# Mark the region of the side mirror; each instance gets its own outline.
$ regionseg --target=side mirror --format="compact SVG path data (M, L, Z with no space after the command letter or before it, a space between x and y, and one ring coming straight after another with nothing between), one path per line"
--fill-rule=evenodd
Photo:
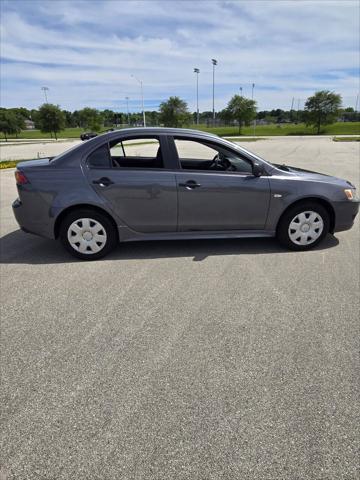
M252 171L253 169L253 175L256 177L260 177L264 172L263 166L257 162L255 162L254 161Z

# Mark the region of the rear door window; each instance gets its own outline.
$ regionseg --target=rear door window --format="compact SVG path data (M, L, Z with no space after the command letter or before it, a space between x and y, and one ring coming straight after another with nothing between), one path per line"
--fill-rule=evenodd
M143 137L110 141L110 151L112 166L116 168L144 168L148 169L160 168L164 168L163 157L159 140L158 138Z

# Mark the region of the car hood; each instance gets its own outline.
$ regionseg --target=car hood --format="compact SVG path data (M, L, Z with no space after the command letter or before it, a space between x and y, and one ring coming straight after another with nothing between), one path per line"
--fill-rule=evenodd
M292 173L310 180L320 181L337 185L342 186L345 188L350 186L354 188L355 186L350 182L344 179L313 171L287 165L275 165L276 168L286 172Z

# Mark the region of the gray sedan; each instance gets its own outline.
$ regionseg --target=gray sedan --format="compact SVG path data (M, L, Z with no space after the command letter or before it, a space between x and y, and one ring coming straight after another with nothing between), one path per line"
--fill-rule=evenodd
M296 250L306 250L318 244L328 234L350 229L358 212L359 206L355 186L345 180L284 165L274 165L233 143L210 134L191 130L160 128L137 128L111 132L96 137L54 158L30 161L18 164L15 174L19 197L13 204L13 211L22 230L53 239L59 238L68 251L77 257L86 260L97 259L109 253L120 241L212 238L277 237L285 247Z

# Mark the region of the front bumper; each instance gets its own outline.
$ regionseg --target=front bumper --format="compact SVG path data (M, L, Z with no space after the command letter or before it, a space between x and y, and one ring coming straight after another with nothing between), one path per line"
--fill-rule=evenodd
M354 222L359 210L359 206L360 202L357 200L350 201L334 202L333 205L335 213L335 219L334 232L338 232L348 230L353 226Z

